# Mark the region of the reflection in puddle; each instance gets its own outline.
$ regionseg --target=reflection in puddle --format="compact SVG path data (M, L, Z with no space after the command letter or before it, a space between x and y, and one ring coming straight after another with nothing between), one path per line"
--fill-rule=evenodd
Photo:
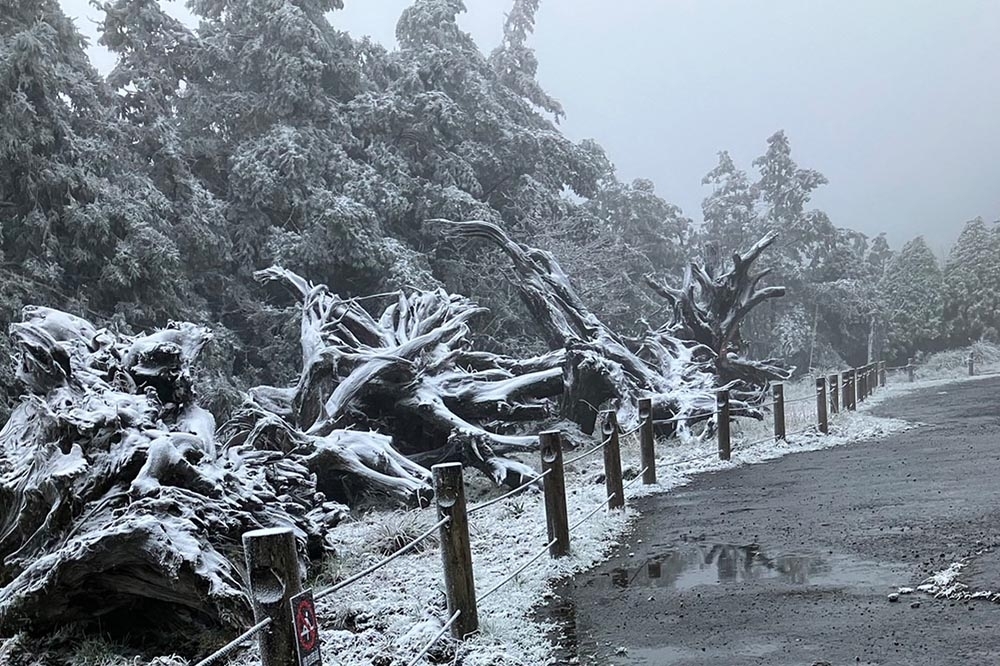
M630 566L584 574L575 579L565 579L556 589L556 596L536 609L536 620L549 623L549 637L557 647L549 666L620 663L661 665L681 661L696 656L700 659L713 658L700 650L694 651L682 645L634 646L621 662L607 655L607 645L601 646L588 620L579 625L575 590L582 587L598 593L584 595L585 603L620 603L607 597L631 598L627 592L657 588L679 592L702 586L760 584L799 586L821 586L862 591L885 591L894 589L905 572L894 566L861 560L844 555L784 552L768 554L757 544L741 545L684 542L645 559L629 560ZM718 663L725 663L727 655L765 659L777 646L767 643L727 647L725 654L720 653ZM580 617L587 618L599 611L588 606Z
M621 588L637 586L688 589L698 586L771 580L794 585L825 585L880 586L889 583L884 569L873 563L865 563L845 556L790 553L768 556L755 544L742 546L727 544L693 544L669 550L640 562L636 567L613 569L604 576L611 586Z

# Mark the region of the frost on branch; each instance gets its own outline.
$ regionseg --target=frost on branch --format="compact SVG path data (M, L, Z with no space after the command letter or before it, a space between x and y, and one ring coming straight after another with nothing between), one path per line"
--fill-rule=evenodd
M549 252L527 246L512 239L498 225L483 221L458 222L438 219L430 222L444 225L455 237L486 240L498 246L511 260L514 270L513 281L534 319L541 329L551 349L564 355L562 415L578 424L585 433L593 433L597 409L607 403L619 410L619 421L627 428L637 422L637 398L651 397L656 418L680 417L687 422L706 420L705 414L715 411L715 390L730 386L718 380L714 366L707 354L699 353L699 342L675 336L669 326L649 331L638 339L627 338L610 329L585 304L554 256ZM733 404L733 415L760 416L759 410L737 399Z
M665 330L674 337L696 343L696 356L712 363L721 383L729 385L734 396L751 404L760 404L766 396L770 381L788 379L793 371L777 359L755 360L744 356L744 347L740 332L740 325L748 314L764 301L785 296L785 288L776 286L760 288L760 283L771 271L765 270L752 275L751 269L755 261L777 239L777 234L769 233L745 252L733 254L731 270L716 275L717 266L691 262L681 289L675 289L656 281L650 276L646 276L646 283L669 304L673 318L665 324Z
M243 532L262 526L292 526L305 554L317 557L326 549L326 532L346 514L343 506L325 501L307 467L297 459L239 443L217 448L214 418L196 404L191 375L192 364L212 335L203 327L181 322L150 334L130 337L99 330L81 318L52 309L28 306L11 330L23 395L0 436L0 631L5 635L22 626L41 632L69 623L99 624L108 634L166 633L176 628L243 627L250 615L235 562L242 561L238 546Z
M469 349L469 320L483 310L466 298L439 290L392 294L393 301L379 313L373 315L358 300L344 299L286 269L275 267L257 273L259 281L277 281L289 287L302 304L301 339L303 367L295 387L258 387L251 390L251 400L225 429L232 441L251 441L256 448L304 451L307 466L316 472L320 489L352 504L365 491L387 492L405 500L416 501L430 492L429 465L456 459L483 471L497 483L518 484L533 471L503 454L534 449L535 435L509 432L511 422L544 420L552 411L550 398L562 391L560 354L519 361Z

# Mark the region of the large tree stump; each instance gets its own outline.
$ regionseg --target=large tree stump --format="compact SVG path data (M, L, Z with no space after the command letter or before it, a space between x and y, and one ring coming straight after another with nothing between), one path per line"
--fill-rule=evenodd
M241 533L262 526L291 526L303 556L319 556L329 547L328 530L347 514L344 506L326 500L302 459L240 445L216 446L214 418L196 404L191 368L199 352L212 336L207 329L189 324L173 324L154 333L132 337L112 334L72 315L47 308L26 307L22 322L10 326L24 395L0 435L0 633L7 635L20 628L41 633L71 623L100 625L102 632L138 640L182 629L191 635L208 627L242 628L251 615L238 568Z
M563 373L564 395L561 404L561 416L576 422L584 432L593 432L596 410L610 406L617 410L619 421L627 428L634 426L638 418L637 402L640 397L651 397L655 416L660 419L681 417L679 428L684 429L689 424L710 419L715 406L715 390L731 385L721 378L714 358L701 350L700 341L675 335L672 326L649 331L641 339L630 340L610 329L585 304L552 253L516 242L497 225L483 221L456 221L436 219L429 222L442 225L455 237L486 240L501 249L511 260L514 270L513 281L527 307L553 350L565 350L566 362ZM732 404L732 414L762 417L760 409L737 397Z

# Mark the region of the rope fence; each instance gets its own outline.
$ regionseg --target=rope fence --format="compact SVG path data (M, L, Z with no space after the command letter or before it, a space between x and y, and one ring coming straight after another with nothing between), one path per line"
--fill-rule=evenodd
M245 641L254 636L259 632L269 626L272 621L271 617L264 620L252 626L239 636L197 663L195 666L209 666L222 658L227 656L233 652Z
M604 441L576 456L565 460L563 464L569 465L584 459L603 449L604 446L608 443L609 439L605 439Z
M315 600L319 600L333 593L343 589L384 567L393 561L417 548L420 544L449 522L451 517L445 517L414 539L410 543L373 565L354 575L315 594Z
M605 506L618 496L617 493L612 493L575 523L570 526L571 531L572 530L576 529L582 525L601 510L605 508Z
M747 404L738 400L733 408L728 390L718 390L716 409L654 420L651 398L640 399L638 424L625 432L619 427L615 410L601 412L600 443L564 460L562 435L558 430L539 433L541 472L496 497L466 507L462 464L448 463L432 466L437 521L405 545L362 570L315 593L302 589L295 542L291 528L256 530L243 535L250 593L256 622L229 643L197 662L194 666L211 666L228 657L253 636L258 637L262 666L315 663L304 658L302 637L312 630L318 650L319 636L314 604L362 580L413 551L436 535L441 554L448 619L426 644L406 664L416 666L448 632L458 641L479 630L478 605L514 580L548 552L553 559L570 555L572 534L600 512L624 509L627 490L637 483L656 484L655 426L718 416L708 427L714 428L718 449L679 460L659 460L660 466L677 467L714 458L729 460L732 450L730 422L734 409L744 409ZM469 528L469 518L532 487L541 487L547 530L546 543L483 593L476 594ZM783 385L775 385L773 399L759 407L773 409L774 436L748 442L736 442L742 449L807 433L827 435L831 419L857 409L857 405L886 384L886 372L907 369L910 382L915 380L915 364L911 361L905 366L888 367L883 363L873 363L816 379L816 394L785 400ZM570 524L564 467L585 459L602 450L606 491L604 498ZM621 439L639 433L640 470L627 483L622 479ZM808 401L816 404L816 422L786 433L785 406ZM312 610L313 626L301 624L304 608ZM975 372L971 357L967 362L970 376Z
M525 570L532 564L542 557L557 542L554 538L539 551L533 555L510 574L483 594L479 596L479 601L484 600L513 580L521 573Z
M550 473L550 470L546 470L537 476L507 492L495 498L480 503L469 508L467 512L470 515L487 508L518 494L529 487L536 485Z
M422 659L444 634L449 631L461 614L460 610L452 614L452 616L446 621L442 627L422 649L408 662L407 666L415 666Z

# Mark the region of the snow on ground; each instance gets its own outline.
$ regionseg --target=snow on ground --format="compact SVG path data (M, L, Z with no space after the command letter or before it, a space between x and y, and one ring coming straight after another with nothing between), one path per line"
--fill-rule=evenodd
M989 590L971 590L968 584L961 581L960 577L967 566L980 556L991 551L993 547L987 546L935 573L930 576L914 589L909 587L902 587L898 589L898 595L911 594L916 591L938 598L948 599L952 601L967 601L977 599L983 599L996 603L1000 603L1000 592Z
M350 587L318 602L325 662L342 666L407 664L438 631L446 617L440 555L434 543L426 551L402 557ZM504 587L479 603L480 633L461 644L443 638L421 663L450 663L457 655L466 666L544 665L552 652L544 624L532 620L532 609L551 595L553 582L599 563L625 534L638 513L629 506L622 512L599 511L571 533L572 556L552 561L546 553ZM873 440L912 427L913 423L873 416L867 411L887 398L919 388L954 382L955 378L906 382L905 374L858 406L859 411L834 416L828 437L814 432L815 404L812 381L786 386L787 441L774 442L771 416L762 422L740 423L734 429L731 462L718 461L716 440L661 441L658 445L657 473L659 483L653 486L631 485L626 491L627 497L666 492L689 482L695 474L768 461L787 454ZM476 585L480 595L509 576L521 564L546 548L546 527L541 493L533 489L471 515L470 526ZM369 514L339 529L339 554L313 584L317 590L332 580L346 577L382 559L393 541L406 541L435 524L433 510ZM567 500L571 526L605 499L600 452L567 467ZM637 436L631 435L622 439L622 462L627 480L639 473ZM470 505L501 493L489 487L473 472L467 478ZM257 664L256 657L249 649L238 663Z
M531 610L551 595L555 581L598 564L626 534L639 513L631 506L620 512L599 511L571 532L572 556L554 561L544 552L547 540L542 494L534 488L469 516L476 586L480 596L508 577L525 561L542 552L537 561L479 604L480 633L461 643L442 638L419 664L455 663L457 657L466 666L538 665L547 663L552 651L545 624L534 621ZM440 554L435 541L429 541L425 550L406 554L353 585L317 602L325 664L336 666L406 666L440 630L446 617ZM740 420L733 423L732 461L718 461L716 439L662 440L657 444L657 485L632 484L625 490L627 498L670 491L689 482L695 474L764 462L792 453L878 439L916 424L871 416L869 408L889 398L915 389L978 379L963 377L962 354L932 369L939 379L928 380L930 369L920 369L917 383L907 383L905 372L890 374L890 385L859 405L858 412L834 415L828 437L815 432L815 388L812 378L785 386L787 441L774 442L771 414L761 422ZM308 584L318 591L372 565L432 526L437 521L434 510L371 512L337 529L338 552ZM605 500L602 456L598 453L566 467L568 512L571 526ZM503 493L473 471L466 478L469 506ZM622 438L622 465L627 481L640 472L637 435ZM953 576L962 567L959 563L924 583L935 586L931 594L950 589L951 593L971 595ZM230 661L235 666L259 666L256 646L251 644ZM134 664L108 652L108 659L84 659L84 664ZM181 666L182 660L167 658L152 662L166 666ZM538 468L534 456L523 461ZM982 367L983 374L999 367Z

